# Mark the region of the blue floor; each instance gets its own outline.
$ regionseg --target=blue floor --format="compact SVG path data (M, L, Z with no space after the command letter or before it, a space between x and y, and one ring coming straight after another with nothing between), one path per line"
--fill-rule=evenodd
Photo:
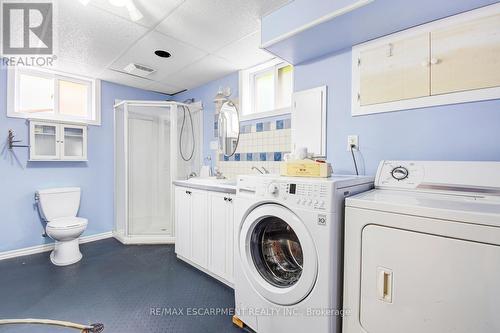
M64 320L87 324L99 322L105 324L104 332L116 333L141 332L173 332L206 333L243 332L232 325L231 316L222 314L212 315L207 311L231 311L234 307L234 295L233 290L176 258L173 245L124 246L112 238L101 241L85 244L80 247L84 257L79 263L65 267L52 266L48 258L49 252L7 260L0 261L0 318L43 318ZM38 326L0 326L0 332L79 332L76 330ZM201 309L205 315L192 315L195 309ZM158 315L151 314L154 308L160 308Z

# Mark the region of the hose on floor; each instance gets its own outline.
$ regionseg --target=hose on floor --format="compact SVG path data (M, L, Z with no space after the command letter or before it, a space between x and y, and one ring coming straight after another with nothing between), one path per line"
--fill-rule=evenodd
M85 325L64 321L45 319L34 319L31 318L27 319L0 319L0 325L28 324L36 324L47 325L58 326L76 329L80 330L81 333L99 333L104 331L104 325L100 323L97 323L89 325Z

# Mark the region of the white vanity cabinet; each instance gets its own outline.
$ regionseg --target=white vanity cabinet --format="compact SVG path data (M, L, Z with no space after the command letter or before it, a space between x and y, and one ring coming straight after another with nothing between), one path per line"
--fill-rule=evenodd
M208 199L210 229L209 266L209 270L215 274L231 282L233 281L233 228L234 224L233 217L233 196L230 194L214 192L209 192Z
M39 121L30 121L30 161L87 161L87 127L80 125Z
M175 190L175 211L174 215L176 240L175 245L175 251L179 258L187 262L231 287L233 282L233 206L234 194L190 188L176 185Z

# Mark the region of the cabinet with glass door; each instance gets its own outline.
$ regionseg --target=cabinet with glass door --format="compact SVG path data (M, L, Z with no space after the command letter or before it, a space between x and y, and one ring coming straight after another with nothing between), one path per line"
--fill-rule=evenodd
M30 121L30 161L87 161L87 126L64 123L60 123L40 121Z

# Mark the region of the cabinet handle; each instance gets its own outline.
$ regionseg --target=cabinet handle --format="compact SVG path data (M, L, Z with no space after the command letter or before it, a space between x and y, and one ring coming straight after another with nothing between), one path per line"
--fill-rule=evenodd
M440 59L436 58L431 58L430 63L433 65L439 64L441 61Z
M186 194L190 195L193 193L190 191L186 191L185 190Z
M228 198L228 201L231 202L232 202L233 199L232 198Z
M224 197L224 201L228 201L228 198L226 197Z

